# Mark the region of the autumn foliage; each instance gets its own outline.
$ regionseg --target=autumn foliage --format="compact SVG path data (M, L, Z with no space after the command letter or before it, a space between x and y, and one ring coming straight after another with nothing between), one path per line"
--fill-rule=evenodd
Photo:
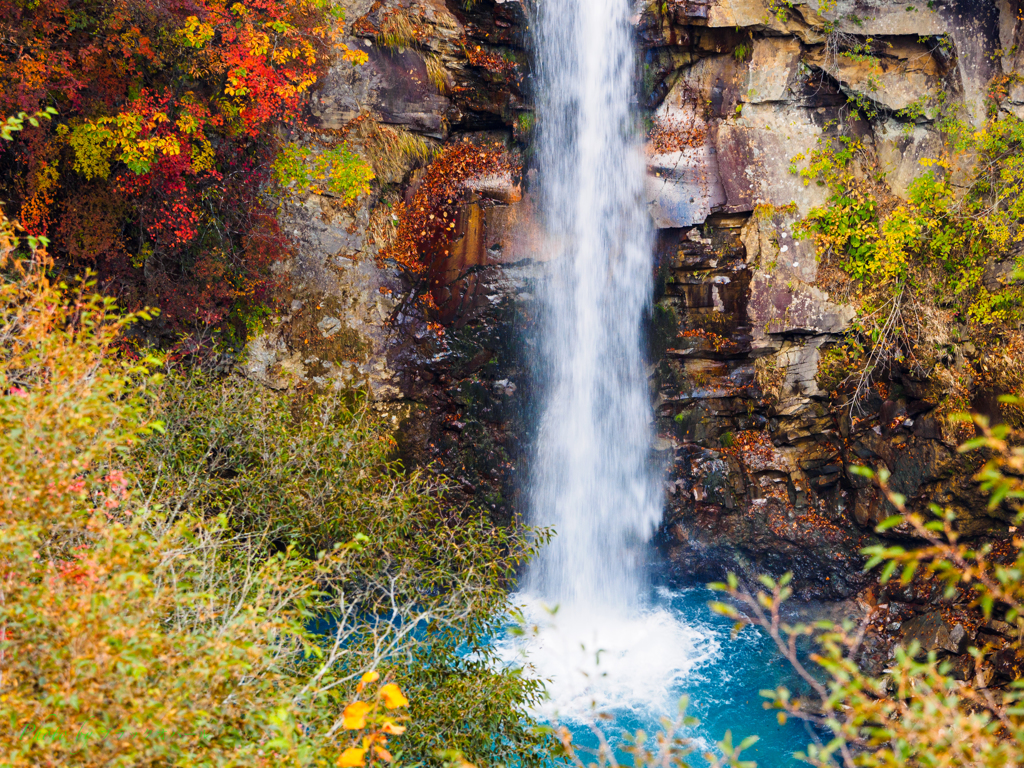
M116 351L125 329L149 314L123 315L87 281L72 286L49 279L51 263L39 249L27 260L11 256L20 236L16 226L0 217L0 400L0 703L0 752L4 766L214 765L269 766L381 765L391 760L387 739L401 735L408 701L396 683L371 670L356 687L347 684L374 655L345 646L358 669L346 671L336 655L322 651L327 635L314 633L309 620L312 610L330 611L322 591L349 561L352 547L340 546L312 561L291 550L270 556L261 537L240 535L223 516L207 518L177 504L172 515L139 493L132 473L117 462L143 441L166 430L151 407L163 382L155 356L130 361ZM364 625L348 629L339 622L339 644L368 631Z
M277 152L272 130L277 123L301 120L304 101L329 59L338 54L355 64L365 60L365 53L348 51L336 41L338 10L327 0L109 0L48 0L44 3L0 0L0 115L56 107L54 123L24 132L16 144L0 148L0 183L10 209L30 234L50 236L55 256L98 269L102 279L135 306L158 304L170 329L221 323L231 311L265 300L269 282L269 264L287 249L271 208L262 199Z
M537 697L539 685L494 666L489 640L504 621L508 581L533 547L485 518L444 502L445 481L423 471L405 473L395 460L390 418L337 393L273 393L253 383L166 365L166 359L125 341L135 323L154 319L150 311L125 314L111 297L98 295L91 276L63 283L42 241L0 215L0 705L0 761L5 766L219 765L383 768L386 763L445 765L440 748L484 756L535 756L541 744L526 728L525 707ZM46 118L37 114L0 122L2 139Z
M495 176L517 172L515 161L504 148L498 145L480 147L467 141L446 146L430 166L414 192L411 202L399 204L395 213L398 222L398 230L392 241L381 251L380 258L397 264L410 276L420 276L435 262L448 256L451 242L456 238L459 212L465 200L465 184L474 177Z

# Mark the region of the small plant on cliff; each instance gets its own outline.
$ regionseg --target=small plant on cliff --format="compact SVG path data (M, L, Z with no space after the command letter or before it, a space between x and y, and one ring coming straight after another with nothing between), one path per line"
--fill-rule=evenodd
M300 195L311 193L334 196L346 203L370 191L369 184L375 177L371 167L345 145L322 148L301 147L290 143L280 152L273 165L275 182L287 193Z
M440 57L433 53L426 53L424 58L428 79L441 95L446 95L450 93L452 89L452 85L451 78L446 67Z
M765 23L770 23L773 15L777 21L784 23L788 22L789 16L796 4L793 0L768 0L768 10L769 14L765 19Z
M396 51L413 47L417 44L419 36L415 22L413 18L408 11L400 7L396 7L385 12L381 21L379 31L376 38L379 45L389 50Z
M841 344L821 350L815 380L818 385L823 391L832 392L840 390L850 377L863 369L865 352L863 345L857 339L850 339Z
M758 358L755 362L755 380L763 396L768 402L773 404L778 403L781 396L787 372L787 368L779 364L778 356L773 355Z
M427 164L436 154L435 142L403 129L381 123L368 116L361 116L347 126L349 137L360 145L360 154L365 157L370 164L376 177L384 184L394 183L403 180L410 167Z
M530 112L522 112L517 115L516 120L516 128L519 134L526 136L532 133L536 125L536 117L534 113Z

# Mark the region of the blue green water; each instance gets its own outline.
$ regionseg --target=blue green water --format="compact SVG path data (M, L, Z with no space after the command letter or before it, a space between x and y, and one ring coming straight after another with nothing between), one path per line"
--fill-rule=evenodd
M786 768L803 764L792 757L814 738L807 726L794 720L780 726L774 711L764 709L760 691L782 685L799 694L805 687L765 634L751 627L732 638L733 622L713 614L706 604L716 596L704 588L675 590L653 589L645 608L631 616L552 615L528 596L521 596L530 629L525 637L507 637L500 648L507 662L527 666L527 673L548 680L549 699L536 714L572 729L576 746L594 749L599 743L591 728L599 713L614 718L601 721L602 731L620 744L622 735L642 729L650 735L659 731L662 718L676 716L681 697L689 698L688 714L701 722L685 732L698 752L718 752L716 745L731 730L735 743L752 734L761 737L743 756L766 768ZM707 764L698 754L689 759L694 768Z

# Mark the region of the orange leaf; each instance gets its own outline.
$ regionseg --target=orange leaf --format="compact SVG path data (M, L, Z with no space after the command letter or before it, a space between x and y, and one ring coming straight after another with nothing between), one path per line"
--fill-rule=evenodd
M362 692L366 684L374 682L380 678L380 674L374 670L363 674L357 688L357 692Z
M351 747L344 750L337 762L338 768L359 768L365 765L364 757L367 750L360 748Z

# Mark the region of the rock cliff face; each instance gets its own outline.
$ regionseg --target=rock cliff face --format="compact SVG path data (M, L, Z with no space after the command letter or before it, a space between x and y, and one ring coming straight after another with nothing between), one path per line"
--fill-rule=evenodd
M455 480L454 498L472 500L500 517L509 518L518 484L514 475L526 425L524 412L530 385L522 360L521 330L530 324L530 287L538 274L535 260L522 256L533 224L519 179L481 174L463 184L460 210L445 257L429 264L429 273L412 284L400 265L378 259L397 222L396 203L411 200L433 155L451 143L504 144L515 155L533 122L528 90L527 19L520 2L446 3L442 0L351 0L346 9L347 45L367 51L369 62L360 67L340 62L320 84L311 106L315 131L294 132L290 139L316 148L346 143L372 162L377 179L372 193L347 206L324 194L284 200L281 217L297 245L293 259L280 268L287 282L291 311L269 322L268 331L248 344L246 375L275 388L312 385L368 389L379 406L392 412L399 423L400 453L409 465L432 465ZM417 293L428 292L437 309L426 313Z
M642 66L639 101L650 117L648 200L658 235L658 293L651 321L652 387L658 421L658 451L669 465L666 516L660 538L674 578L796 573L796 588L805 596L845 599L869 586L858 552L888 513L877 493L847 471L854 464L886 465L894 487L918 504L929 498L958 509L966 532L981 534L1006 530L1003 521L988 516L935 412L942 386L907 373L870 397L854 412L819 374L820 356L847 335L856 316L817 259L812 241L794 238L794 223L826 200L826 190L792 172L793 157L807 156L823 136L855 136L869 148L891 193L904 196L923 159L937 156L941 144L932 108L957 102L977 122L995 108L1024 116L1020 8L1003 0L846 0L798 3L785 0L669 0L638 5L635 19ZM515 466L530 438L530 338L533 283L544 275L530 202L529 172L521 179L472 179L464 185L461 210L447 256L431 265L428 287L438 308L428 319L404 298L410 288L399 268L375 262L394 202L412 197L431 153L444 143L498 141L527 157L532 126L527 7L517 0L352 0L347 23L353 41L371 55L365 68L339 65L322 85L311 107L322 131L300 141L348 141L373 157L378 179L374 193L353 207L316 195L286 202L282 214L300 247L285 268L294 297L290 310L249 346L248 375L279 388L307 381L340 387L364 385L403 421L402 448L408 461L437 464L458 482L457 492L507 516L517 508ZM1008 91L998 105L988 95L994 81ZM440 339L427 322L440 320L446 330ZM970 345L954 346L953 355L973 355Z
M725 0L706 4L676 3L640 14L647 103L655 110L649 193L659 237L662 286L655 312L659 425L674 455L663 542L676 575L720 576L726 568L748 576L794 570L799 591L806 595L844 599L868 585L857 550L872 541L874 526L889 514L887 503L846 471L853 464L884 466L893 473L892 487L920 504L929 498L958 509L963 529L977 534L1000 530L1002 522L988 517L970 485L968 471L935 417L942 387L906 374L855 408L835 396L819 374L820 355L848 333L856 313L835 295L810 240L794 238L794 223L826 202L827 190L796 174L822 137L849 136L864 142L892 194L904 197L924 158L938 158L940 141L932 121L936 105L959 103L976 122L994 105L988 87L1015 64L992 56L1019 35L1018 8L996 3L789 3ZM1012 94L1000 107L1015 112L1021 108Z

